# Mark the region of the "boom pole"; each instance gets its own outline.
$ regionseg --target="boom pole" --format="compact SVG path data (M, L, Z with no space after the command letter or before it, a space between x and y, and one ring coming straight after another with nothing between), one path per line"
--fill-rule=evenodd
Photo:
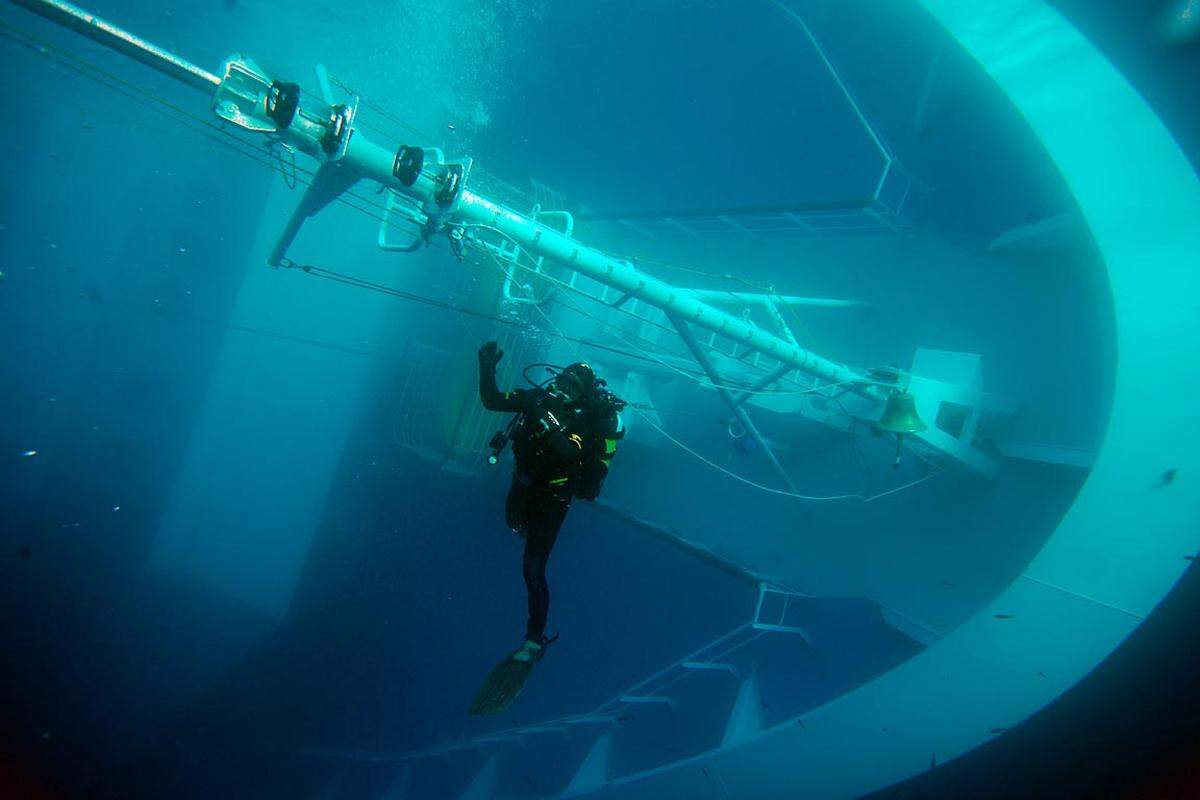
M9 0L12 2L144 64L209 95L221 84L219 77L112 24L71 4L57 0Z
M304 222L361 179L371 180L418 203L425 215L425 239L442 233L459 245L473 225L495 229L532 255L541 256L657 308L669 316L707 330L825 381L841 385L880 404L886 397L870 378L709 304L691 289L676 287L639 270L632 262L617 259L469 189L470 159L447 163L439 150L401 144L394 152L373 142L354 126L357 105L331 105L319 98L302 97L298 85L274 79L246 58L230 58L220 78L62 0L9 0L14 3L73 30L210 95L215 115L248 131L275 135L321 162L317 176L269 259L275 266L289 266L286 251Z

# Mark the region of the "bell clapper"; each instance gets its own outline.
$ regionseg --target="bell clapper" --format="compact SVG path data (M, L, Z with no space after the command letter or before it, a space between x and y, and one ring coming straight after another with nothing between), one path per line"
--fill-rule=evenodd
M878 429L894 433L896 437L896 452L892 468L899 469L903 446L903 438L905 434L917 433L926 429L927 425L919 418L913 396L906 391L898 390L889 395L884 411L876 425Z

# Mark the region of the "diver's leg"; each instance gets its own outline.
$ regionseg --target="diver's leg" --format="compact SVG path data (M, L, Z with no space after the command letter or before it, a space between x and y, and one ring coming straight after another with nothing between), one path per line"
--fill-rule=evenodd
M550 598L546 574L547 563L570 502L551 496L530 504L527 520L527 532L523 563L523 572L528 594L528 618L526 639L538 642L542 642L547 621Z
M507 495L505 507L506 525L514 532L524 538L528 520L528 497L529 489L514 480Z

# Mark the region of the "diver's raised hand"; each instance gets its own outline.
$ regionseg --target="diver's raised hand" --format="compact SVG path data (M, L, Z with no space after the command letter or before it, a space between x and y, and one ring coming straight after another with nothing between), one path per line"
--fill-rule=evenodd
M490 367L494 368L503 357L503 351L498 349L498 343L495 341L487 341L478 349L478 358L481 366Z

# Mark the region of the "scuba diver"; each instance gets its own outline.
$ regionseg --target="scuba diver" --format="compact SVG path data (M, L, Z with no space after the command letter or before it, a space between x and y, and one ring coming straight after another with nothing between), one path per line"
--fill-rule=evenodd
M546 566L573 497L596 500L624 431L618 413L626 404L609 391L588 364L579 362L561 368L549 367L556 373L546 383L502 393L497 386L495 371L504 353L493 340L482 345L478 352L481 404L488 410L514 413L509 425L492 438L489 463L495 464L504 448L511 443L515 461L512 482L506 501L506 523L524 540L523 573L528 595L528 617L524 645L501 661L492 671L470 707L471 714L498 713L509 706L523 686L533 668L557 637L545 637L550 598L546 575Z

